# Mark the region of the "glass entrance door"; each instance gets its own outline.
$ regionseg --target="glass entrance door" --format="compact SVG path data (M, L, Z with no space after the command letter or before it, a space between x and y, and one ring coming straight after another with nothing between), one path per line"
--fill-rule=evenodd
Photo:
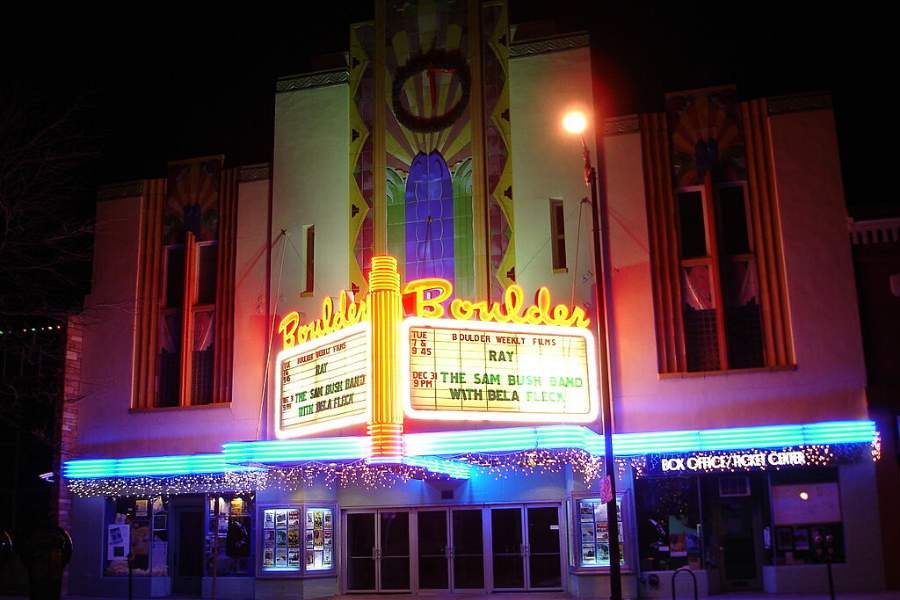
M482 509L442 509L438 510L421 510L417 512L418 585L420 590L449 590L484 589L484 566Z
M559 531L559 508L555 506L539 507L508 507L491 509L491 523L493 586L495 590L533 590L562 588L561 541Z
M558 507L528 507L527 512L528 564L528 580L530 589L557 589L562 587L562 577L559 513Z
M347 591L410 591L410 532L408 511L376 511L374 512L350 513L346 514L347 564Z
M525 589L525 555L526 551L522 523L522 508L515 508L496 508L491 510L492 552L493 580L495 589Z
M450 578L449 559L450 551L448 533L448 515L446 510L429 510L418 512L417 517L418 564L419 588L430 590L444 590L450 588Z
M560 506L543 506L428 508L415 508L398 511L377 509L345 513L345 579L347 592L422 592L476 590L497 591L562 590L562 552L559 526Z
M452 547L451 555L453 579L453 588L457 590L468 589L481 589L485 588L484 561L483 510L479 509L452 509Z

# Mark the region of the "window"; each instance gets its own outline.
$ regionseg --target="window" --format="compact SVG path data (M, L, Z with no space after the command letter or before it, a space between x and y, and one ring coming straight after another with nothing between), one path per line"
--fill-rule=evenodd
M698 482L695 477L655 477L635 479L636 515L640 566L642 571L666 571L688 566L693 569L702 569L701 527Z
M774 472L771 476L772 519L775 530L774 559L777 565L819 564L827 562L846 562L838 473L836 469L809 469L811 470Z
M658 365L661 377L683 376L690 373L712 373L755 368L787 368L794 364L784 280L778 212L771 179L771 162L764 101L739 103L723 120L729 131L693 130L698 117L684 118L670 132L666 115L643 115L641 121L651 258ZM675 139L689 139L691 135L720 136L731 144L727 150L717 149L715 137L679 146ZM676 105L679 111L719 110L711 103L696 101Z
M164 497L120 498L107 498L106 523L106 538L104 575L112 577L127 577L129 573L127 558L129 554L133 555L133 577L168 576L168 499Z
M550 241L551 245L552 267L554 272L567 272L565 229L565 219L562 199L550 199L550 214L551 234Z
M217 260L217 241L196 243L193 233L185 232L186 244L165 247L164 304L160 315L159 360L159 372L157 384L157 406L166 407L210 404L213 400L213 351L215 327L215 304Z
M676 192L678 213L678 240L685 352L688 371L709 371L760 367L764 365L763 357L756 259L752 246L746 207L745 188L742 182L716 186L714 194L710 194L710 185L681 189Z
M306 268L305 279L305 287L302 296L311 296L314 294L315 276L315 227L311 225L306 228L305 263Z
M221 156L170 164L169 180L150 180L143 183L143 211L135 334L135 360L133 409L189 407L229 402L231 389L232 337L237 185L237 170L222 171Z
M253 517L255 510L255 494L251 493L240 494L226 493L206 496L206 505L208 509L206 536L204 547L205 553L206 576L250 576L254 576L253 542L254 538Z

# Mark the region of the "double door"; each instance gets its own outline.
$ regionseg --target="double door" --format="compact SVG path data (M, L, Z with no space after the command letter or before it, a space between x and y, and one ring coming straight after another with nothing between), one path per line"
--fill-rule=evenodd
M345 579L347 592L408 592L446 590L523 590L562 589L562 560L558 505L546 506L462 507L457 508L354 511L345 513Z
M493 584L493 588L500 591L520 590L562 589L561 539L559 532L559 510L557 506L490 508Z

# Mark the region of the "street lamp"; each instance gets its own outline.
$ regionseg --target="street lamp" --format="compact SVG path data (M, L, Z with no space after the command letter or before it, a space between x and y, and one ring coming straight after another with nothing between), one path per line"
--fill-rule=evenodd
M590 200L593 232L594 280L596 303L596 334L597 355L603 368L600 384L601 398L602 432L604 437L604 454L605 476L610 496L607 503L607 516L610 550L610 600L622 600L622 593L618 522L618 511L616 501L616 477L613 447L611 365L609 358L609 323L607 303L611 295L610 275L611 271L605 184L605 177L598 193L597 171L591 164L590 152L584 140L583 133L587 126L587 118L581 112L570 112L563 119L563 127L571 133L579 135L583 150L585 183L590 189ZM602 174L604 165L602 148L598 152L598 162Z

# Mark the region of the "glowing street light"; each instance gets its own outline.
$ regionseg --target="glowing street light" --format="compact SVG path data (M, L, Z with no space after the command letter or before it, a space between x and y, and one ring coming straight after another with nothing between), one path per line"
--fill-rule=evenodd
M582 113L575 111L569 113L564 117L562 123L565 130L571 133L581 135L586 128L587 124L586 118Z
M597 328L597 354L603 367L603 374L600 381L601 399L602 430L604 438L604 458L606 487L608 491L607 508L610 554L610 600L622 600L622 593L618 522L618 508L616 502L616 473L613 449L611 362L609 358L609 324L607 301L611 296L610 275L611 271L605 187L605 176L603 193L598 193L597 171L591 163L590 153L582 134L588 125L584 113L573 111L564 116L562 124L567 131L580 137L583 153L585 182L591 193L592 236L595 274L594 281L597 310L596 320ZM598 163L603 171L603 153L598 151Z

